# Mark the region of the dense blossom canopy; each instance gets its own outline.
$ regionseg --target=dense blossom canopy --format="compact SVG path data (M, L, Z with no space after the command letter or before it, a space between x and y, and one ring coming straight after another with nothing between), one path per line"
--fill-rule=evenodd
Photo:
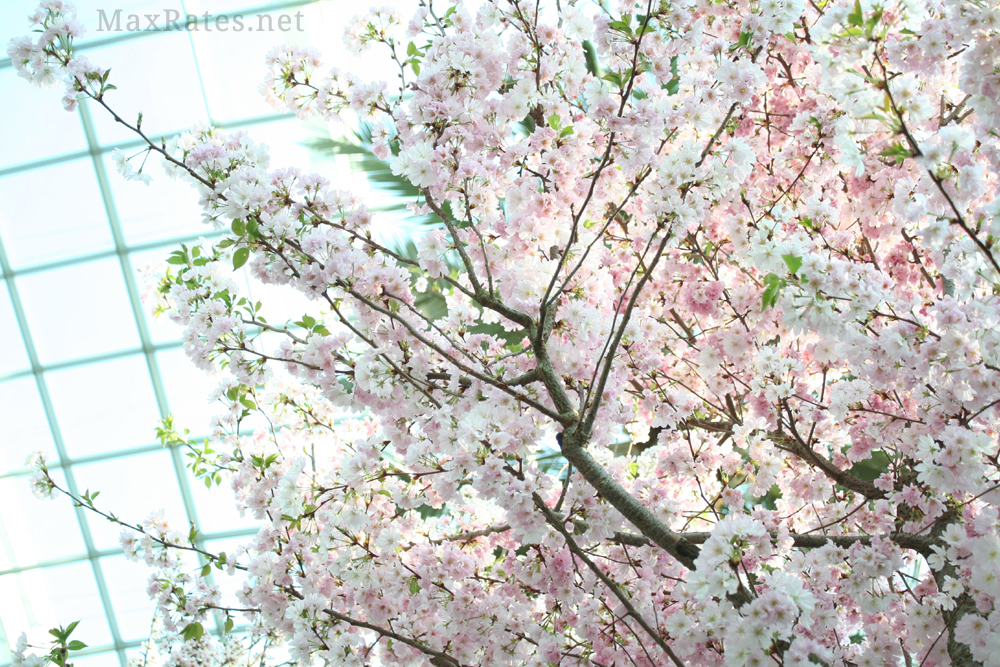
M241 553L201 555L245 579L238 601L224 601L204 571L186 572L177 551L196 548L158 514L122 537L126 553L159 568L150 585L168 631L180 633L169 659L178 665L237 660L236 638L210 641L200 625L220 609L287 650L299 664L476 666L480 665L873 666L1000 665L1000 572L998 430L1000 398L1000 198L1000 5L994 0L612 0L601 5L495 0L474 8L420 1L412 19L380 8L352 20L344 35L349 47L393 59L399 79L373 83L322 65L319 53L289 45L272 50L263 94L280 109L331 120L352 113L373 126L372 151L421 191L412 211L434 221L409 253L381 242L366 204L318 175L269 167L267 149L245 135L202 128L146 146L200 194L207 225L230 232L221 241L175 251L157 294L158 306L186 328L183 345L195 364L228 372L218 396L229 406L208 446L196 445L164 427L163 439L197 448L196 471L233 488L240 508L266 524ZM85 96L114 114L108 74L71 50L80 29L62 0L45 0L33 19L43 33L13 41L8 50L20 74L40 85L65 80L67 109ZM245 265L256 279L306 294L316 307L296 322L270 322L266 305L242 298L231 271ZM43 493L56 490L41 461L35 483ZM143 179L123 154L118 167L128 178ZM268 419L250 435L245 427L258 412ZM144 137L140 121L115 117Z

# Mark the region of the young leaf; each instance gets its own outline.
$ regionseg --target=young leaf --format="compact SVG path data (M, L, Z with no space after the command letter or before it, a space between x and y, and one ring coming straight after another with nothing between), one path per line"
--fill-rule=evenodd
M246 263L249 258L250 254L249 248L244 247L236 250L233 256L233 265L234 269L239 269Z
M771 307L775 306L781 291L787 282L774 273L770 273L764 278L765 289L762 295L762 310L766 310Z
M204 635L204 629L201 623L193 622L186 626L181 633L184 639L188 641L197 641Z
M847 20L849 25L859 27L863 26L863 11L859 0L855 0L854 7L850 14L848 15Z
M783 254L782 257L786 264L788 268L790 273L795 274L802 264L802 259L792 254Z

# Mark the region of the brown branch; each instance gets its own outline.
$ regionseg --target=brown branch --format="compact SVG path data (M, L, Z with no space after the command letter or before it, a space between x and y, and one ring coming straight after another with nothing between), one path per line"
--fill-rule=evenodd
M564 522L549 508L537 493L533 493L532 497L536 506L543 514L550 525L562 535L572 553L584 563L594 574L612 593L627 611L628 616L632 617L668 656L677 667L684 667L684 664L665 641L660 633L651 627L616 583L609 578L578 545L571 534L566 530Z
M431 657L431 662L438 667L462 667L462 663L446 653L432 649L418 641L404 636L389 629L356 619L331 609L323 609L324 613L337 620L356 627L372 630L382 636L387 637L416 649Z

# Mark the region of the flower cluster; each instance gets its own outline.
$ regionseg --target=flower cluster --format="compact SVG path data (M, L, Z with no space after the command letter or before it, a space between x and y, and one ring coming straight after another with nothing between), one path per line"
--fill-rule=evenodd
M48 463L46 453L39 451L35 451L30 454L26 460L26 467L31 470L30 485L33 494L40 499L49 499L54 497L56 493L56 489L54 484L48 474Z
M211 554L154 515L122 541L127 553L159 569L149 588L170 628L186 636L177 663L202 660L199 629L211 612L243 617L257 636L280 637L290 658L303 664L614 665L1000 665L995 640L1000 598L1000 310L998 84L1000 8L995 0L804 2L619 1L593 10L511 0L441 9L420 0L411 21L381 8L351 22L346 38L351 48L381 51L400 68L400 89L324 67L318 51L287 45L270 52L263 94L277 109L332 120L350 112L372 124L370 149L417 198L411 208L431 225L409 248L383 242L366 204L316 173L270 168L267 151L245 134L199 128L147 149L198 192L207 225L227 232L220 241L175 250L156 293L156 307L184 326L184 349L197 366L223 374L211 445L193 449L195 471L210 484L229 484L240 511L263 523L239 554ZM79 74L71 49L51 35L45 43L14 41L19 67L37 82L67 76L75 93L100 100L108 85L103 74ZM241 292L231 270L308 298L315 308L286 322ZM212 568L243 577L236 599L225 601L208 577ZM48 2L39 16L47 28L72 22L64 9ZM186 572L175 550L197 551L209 570ZM125 177L142 179L120 156Z

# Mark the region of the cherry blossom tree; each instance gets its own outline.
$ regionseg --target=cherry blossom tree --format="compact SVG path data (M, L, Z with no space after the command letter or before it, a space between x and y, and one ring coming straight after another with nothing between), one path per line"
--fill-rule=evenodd
M198 367L227 371L218 395L226 407L208 443L190 442L168 423L160 429L164 442L193 449L196 473L233 489L238 507L266 524L239 553L208 553L158 514L123 533L124 552L157 568L149 589L171 634L173 664L235 660L237 649L203 631L213 613L237 620L302 664L409 665L943 666L1000 665L1000 573L998 427L1000 396L1000 198L1000 5L994 0L751 0L616 0L599 4L494 0L476 8L418 0L412 19L381 8L354 19L344 33L349 47L392 59L399 79L373 83L325 66L314 50L283 45L271 51L264 95L280 110L332 120L352 114L373 125L372 151L420 191L411 210L435 222L408 254L381 242L366 204L318 175L269 167L267 150L246 135L203 128L162 140L114 112L109 73L72 50L81 29L63 0L45 0L32 19L42 34L13 40L8 51L21 74L38 85L65 81L67 110L86 97L146 141L145 149L198 191L207 226L228 231L220 241L175 250L156 292L157 308L185 326L184 349ZM316 307L296 322L271 322L266 305L242 297L231 272L245 266L256 279L307 295ZM243 579L238 601L225 601L207 578L213 566ZM40 458L34 482L41 494L59 491ZM182 551L198 551L205 569L185 570ZM126 178L144 179L123 154L118 168ZM76 500L102 513L90 495Z

